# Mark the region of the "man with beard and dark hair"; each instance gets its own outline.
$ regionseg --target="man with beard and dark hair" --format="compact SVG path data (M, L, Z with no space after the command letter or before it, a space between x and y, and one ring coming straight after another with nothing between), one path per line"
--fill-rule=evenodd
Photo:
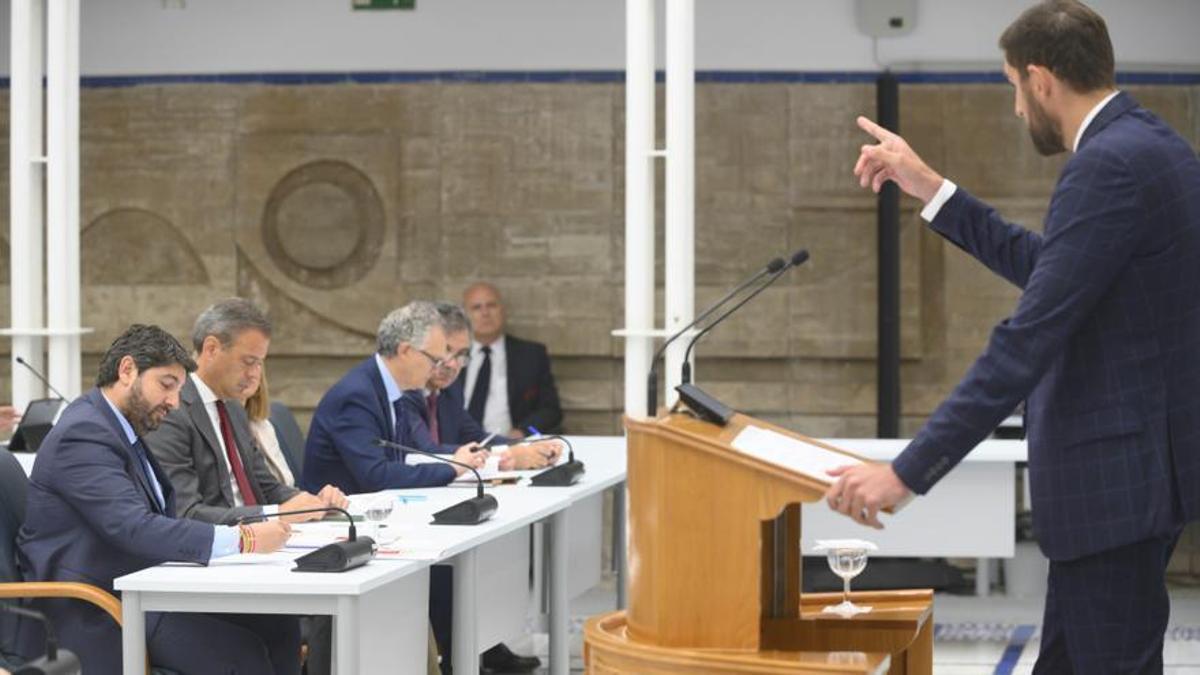
M1187 142L1115 85L1113 50L1103 18L1076 0L1049 0L1029 8L1003 33L1004 72L1015 89L1015 114L1025 120L1036 148L1044 155L1072 151L1061 172L1040 234L1006 222L991 208L935 172L900 137L861 117L857 123L880 142L864 146L853 173L876 193L887 180L926 203L922 215L930 227L1023 291L1014 313L994 328L986 349L901 455L891 463L839 468L826 497L830 506L864 524L880 528L877 511L928 491L1024 399L1035 534L1050 564L1042 639L1035 673L1161 673L1163 638L1170 611L1164 573L1183 525L1200 517L1200 323L1200 162Z
M204 564L215 558L240 552L265 553L281 549L290 533L289 525L278 520L233 527L175 518L174 491L165 473L141 441L179 404L179 390L194 362L174 337L155 326L133 325L113 342L100 363L96 387L71 403L41 446L31 475L25 520L18 535L18 559L25 581L66 581L92 583L114 594L113 579L168 561ZM298 622L294 617L152 613L146 615L146 642L152 663L181 672L299 674L300 642ZM88 675L121 673L121 629L101 609L69 600L42 600L37 602L56 628L60 646L75 651ZM28 654L44 644L39 629L26 622L22 626L22 643Z

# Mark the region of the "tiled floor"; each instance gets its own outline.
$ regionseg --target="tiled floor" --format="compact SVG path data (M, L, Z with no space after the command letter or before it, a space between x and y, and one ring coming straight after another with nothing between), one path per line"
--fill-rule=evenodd
M1041 599L1015 599L1003 597L980 598L969 596L938 595L935 605L936 634L934 663L935 675L1026 675L1030 673L1039 648L1038 630L1041 622L1042 604ZM1172 615L1164 651L1165 672L1175 675L1187 673L1200 675L1200 587L1180 587L1172 589ZM572 602L572 673L582 673L581 649L583 621L590 616L612 610L615 606L615 592L611 578ZM547 642L545 634L536 634L528 639L508 643L519 653L537 653L546 661ZM1011 645L1014 655L1004 662L1005 652Z

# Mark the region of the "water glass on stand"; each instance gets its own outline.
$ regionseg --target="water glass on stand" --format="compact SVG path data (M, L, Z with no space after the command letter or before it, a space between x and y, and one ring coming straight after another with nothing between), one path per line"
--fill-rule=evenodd
M391 516L393 509L395 500L389 497L381 497L374 500L368 504L365 513L366 520L372 525L369 536L378 543L381 539L381 530L385 521Z
M814 550L826 553L828 563L832 572L843 579L843 600L840 604L824 607L823 612L837 614L847 618L871 611L871 606L857 605L850 601L850 581L865 569L870 552L878 550L877 546L870 541L851 539L843 540L825 540L817 541Z

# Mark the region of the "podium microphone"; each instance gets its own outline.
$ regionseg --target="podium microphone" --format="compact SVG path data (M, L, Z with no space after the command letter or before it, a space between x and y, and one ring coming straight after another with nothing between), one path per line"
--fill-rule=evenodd
M71 651L58 649L58 641L52 625L48 619L42 612L0 602L0 613L8 613L40 622L44 625L46 652L45 656L27 664L16 670L19 675L81 675L81 666L78 657Z
M668 346L690 329L711 315L736 295L758 281L765 276L778 273L786 267L787 263L781 258L774 258L763 268L744 281L716 302L711 305L691 322L665 340L653 356L647 382L647 416L653 418L657 413L657 364Z
M689 360L693 349L698 341L710 331L775 282L790 269L801 265L809 259L808 250L800 249L793 254L786 265L771 275L765 282L718 317L692 338L687 347L681 368L681 383L676 389L684 403L702 418L722 426L726 424L734 414L733 410L695 385L691 383L691 368Z
M538 442L552 440L559 440L567 446L568 452L568 461L564 463L549 468L531 477L530 485L540 487L565 487L575 484L585 472L584 463L575 459L572 445L568 439L561 435L555 434L553 435L541 435L534 437L528 437L508 443L509 447L517 445L526 445Z
M270 518L311 513L327 513L333 511L339 512L346 517L349 524L347 540L331 543L319 548L296 559L296 566L292 571L299 572L339 573L364 565L375 557L376 547L374 540L366 536L358 538L351 514L346 510L339 507L321 507L248 516L237 519L238 524L245 524L263 521Z
M380 438L375 441L376 445L430 457L454 465L464 467L474 473L477 483L477 495L433 514L433 524L446 525L476 525L489 519L498 508L498 502L492 494L485 494L482 479L479 473L474 467L438 454L407 446Z
M18 355L19 356L14 356L15 361L25 367L53 393L58 396L61 400L67 401L68 399L57 390L42 373Z

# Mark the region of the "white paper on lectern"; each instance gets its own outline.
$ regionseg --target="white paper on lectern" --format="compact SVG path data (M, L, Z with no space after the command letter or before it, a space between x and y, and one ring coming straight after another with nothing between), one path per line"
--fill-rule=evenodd
M827 472L841 466L862 464L859 459L806 442L769 429L748 425L733 439L732 447L746 454L826 483L834 482Z

